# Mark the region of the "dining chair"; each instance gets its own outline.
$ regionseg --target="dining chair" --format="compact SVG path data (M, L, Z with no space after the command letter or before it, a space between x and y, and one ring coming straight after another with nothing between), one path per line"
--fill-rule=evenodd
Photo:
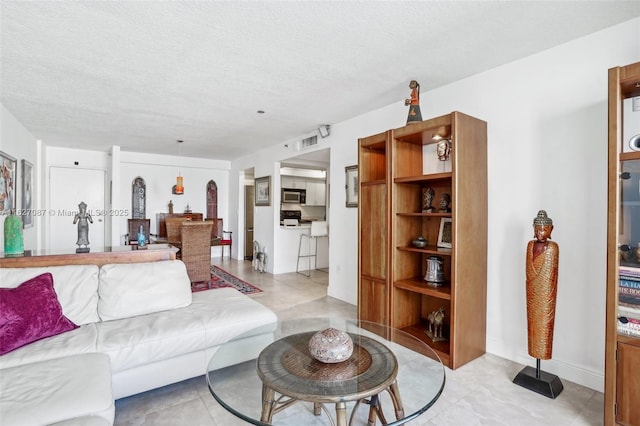
M170 243L180 243L181 239L181 224L189 220L182 217L175 218L166 218L167 242Z
M211 279L211 250L210 239L212 223L205 221L185 221L180 225L181 233L181 260L185 264L189 278L192 283L205 281L209 282Z
M128 232L125 237L125 245L138 245L138 235L141 225L145 238L145 243L149 245L150 239L150 219L128 219Z

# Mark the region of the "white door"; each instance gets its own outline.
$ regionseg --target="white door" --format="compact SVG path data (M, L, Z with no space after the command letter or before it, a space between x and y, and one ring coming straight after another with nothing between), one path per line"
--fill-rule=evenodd
M87 211L91 216L93 223L90 223L88 236L89 248L103 249L105 239L105 171L103 170L51 167L49 174L50 188L49 209L49 250L64 250L77 248L76 242L78 237L77 224L73 224L75 216L79 209L78 205L82 202L87 203Z

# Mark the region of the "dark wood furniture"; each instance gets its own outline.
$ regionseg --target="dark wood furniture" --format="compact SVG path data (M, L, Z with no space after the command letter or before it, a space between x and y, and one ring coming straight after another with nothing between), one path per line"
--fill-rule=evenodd
M448 368L454 369L484 354L486 346L487 210L487 123L459 112L449 114L359 139L359 232L358 313L359 319L383 323L411 334L434 349ZM424 279L429 256L439 256L443 263L444 283L440 286L429 285ZM442 307L445 313L443 328L446 341L428 338L428 315ZM449 248L437 247L441 223L450 222ZM439 161L438 144L441 139L451 139L451 152L447 161ZM432 188L434 212L423 212L424 192ZM451 197L450 211L439 212L439 200L445 193ZM411 242L420 236L428 239L428 246L420 248L413 246Z
M623 121L631 119L623 116L623 102L640 95L640 62L621 67L616 67L609 70L608 88L608 196L607 253L606 318L605 362L604 425L640 425L640 337L626 335L618 331L620 265L640 269L640 263L629 264L622 258L621 245L638 242L627 240L640 224L640 210L633 205L638 202L629 197L629 188L632 181L637 185L640 174L640 152L625 152L624 146L629 140L623 140ZM626 182L627 192L622 189L625 185L621 179L623 171L630 174ZM638 190L636 185L633 190L637 200Z
M224 247L227 246L229 247L229 258L231 258L232 244L232 231L223 231L223 218L208 218L204 220L213 222L212 232L211 236L212 240L211 246L222 246L221 251L221 257L224 258Z
M131 263L150 262L166 260L175 260L177 249L169 244L152 244L141 250L136 246L119 246L99 248L91 248L90 253L75 253L74 249L56 251L40 250L26 250L23 256L6 256L0 252L0 268L7 268L35 267L50 266L75 265L84 265L89 264L101 266L105 264L116 263Z
M143 232L145 236L145 243L149 245L151 235L150 234L150 219L128 219L128 232L125 237L125 244L132 245L138 245L138 234L142 225Z

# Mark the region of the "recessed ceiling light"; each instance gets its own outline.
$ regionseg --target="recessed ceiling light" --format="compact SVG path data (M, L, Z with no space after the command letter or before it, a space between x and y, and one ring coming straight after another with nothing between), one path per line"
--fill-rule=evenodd
M257 113L259 114L263 114L266 112L263 110L258 110Z

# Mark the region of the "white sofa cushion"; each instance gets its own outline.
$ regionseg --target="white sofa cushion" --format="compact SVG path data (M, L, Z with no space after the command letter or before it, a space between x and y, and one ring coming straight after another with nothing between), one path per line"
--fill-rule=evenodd
M111 264L103 265L100 269L98 294L99 293L98 311L100 318L104 321L115 320L188 306L192 300L191 285L183 262L175 260L170 261L124 264Z
M96 323L86 324L74 330L55 336L50 337L34 342L1 356L0 357L0 369L12 367L30 363L84 353L96 352L96 344L98 337Z
M34 425L46 425L84 416L94 416L103 417L109 424L113 424L115 409L112 391L109 359L105 354L89 353L44 361L1 370L0 379L0 411L2 418L2 424L27 426Z
M192 320L200 322L205 327L206 339L205 344L207 348L217 346L227 342L235 337L246 333L245 337L251 335L250 331L256 330L256 334L266 332L258 327L273 323L273 331L276 327L277 317L275 313L263 305L250 298L233 288L222 288L213 290L194 293L193 302L189 309Z
M103 322L96 324L98 331L97 351L109 354L113 372L134 368L187 353L200 350L205 347L205 331L201 322L193 318L189 306L135 317Z
M98 312L98 276L99 268L94 265L70 265L64 266L17 268L0 268L0 287L15 288L27 280L47 272L52 272L54 287L65 316L77 325L81 325L99 321Z
M277 317L272 311L236 290L231 288L223 288L193 294L193 304L186 307L136 317L104 322L97 324L98 332L97 350L108 354L111 358L112 371L117 372L165 360L222 344L240 334L266 324L274 323L274 330Z

